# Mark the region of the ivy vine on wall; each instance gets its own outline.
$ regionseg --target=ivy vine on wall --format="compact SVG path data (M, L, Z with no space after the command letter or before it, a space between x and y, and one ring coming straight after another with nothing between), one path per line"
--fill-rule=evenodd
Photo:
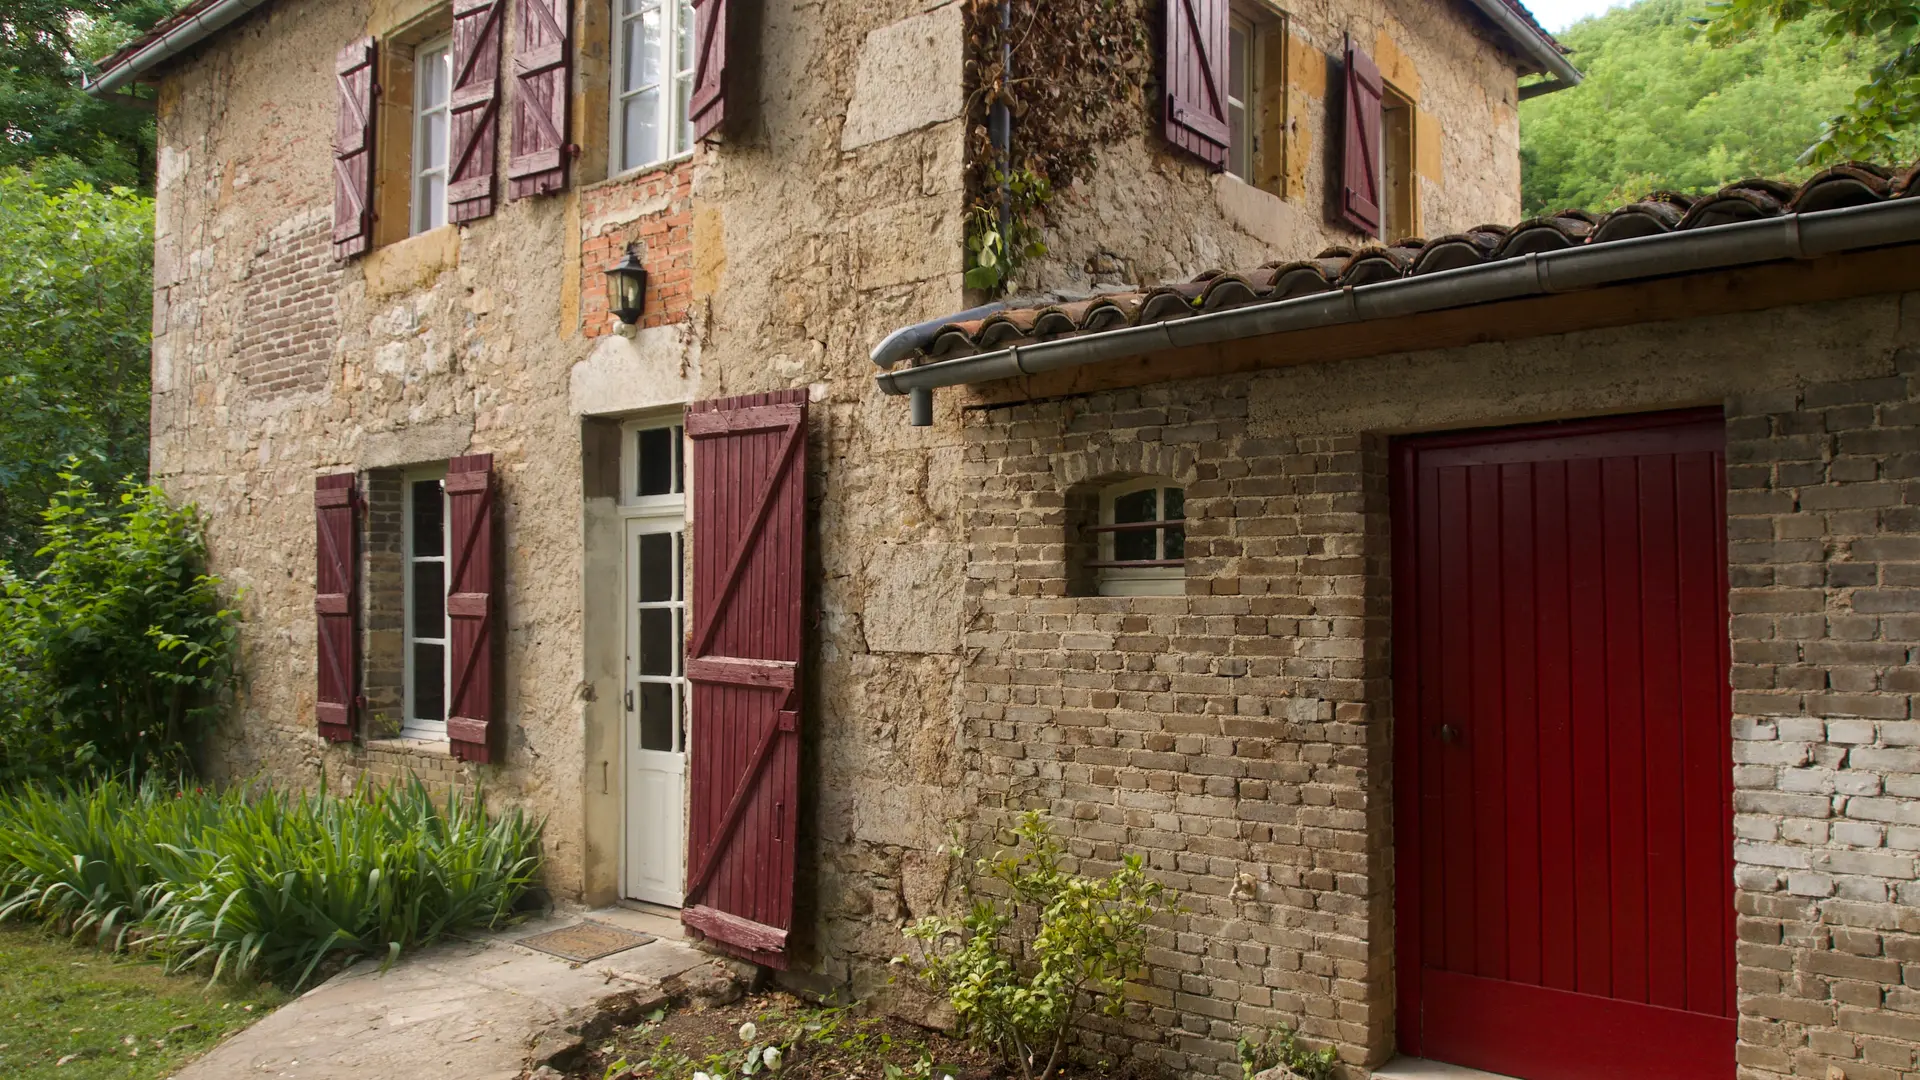
M995 295L1009 291L1024 263L1045 253L1045 213L1056 192L1067 187L1092 164L1097 147L1137 134L1145 122L1144 88L1149 75L1151 50L1146 9L1151 0L967 0L968 151L967 286ZM1002 154L994 145L991 125L994 106L1005 103L1012 114L1011 154Z

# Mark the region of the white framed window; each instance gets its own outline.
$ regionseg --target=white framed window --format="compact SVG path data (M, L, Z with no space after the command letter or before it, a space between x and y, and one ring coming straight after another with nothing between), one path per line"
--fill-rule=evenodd
M447 610L447 529L448 519L444 465L410 470L403 475L402 508L404 565L403 586L404 644L403 735L417 738L446 739L447 702L450 697L448 654L451 634Z
M1088 530L1097 534L1097 559L1091 564L1100 596L1182 595L1184 591L1184 488L1165 478L1151 477L1116 484L1101 492L1100 524Z
M620 503L625 507L638 508L658 507L668 512L679 510L684 516L685 498L685 430L677 415L623 423L622 484Z
M688 112L694 77L694 16L691 0L611 0L615 6L613 53L614 61L611 128L611 173L621 173L663 162L692 152L693 132Z
M1253 117L1255 54L1255 29L1248 19L1236 14L1230 18L1228 61L1227 108L1230 137L1227 172L1243 181L1252 182L1255 132Z
M411 199L411 234L418 234L447 224L447 195L450 145L451 37L441 37L419 45L415 51Z

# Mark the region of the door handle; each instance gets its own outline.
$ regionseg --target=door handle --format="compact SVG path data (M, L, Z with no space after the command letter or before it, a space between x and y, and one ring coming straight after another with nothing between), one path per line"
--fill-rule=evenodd
M1441 724L1438 733L1443 744L1454 745L1460 741L1460 732L1456 727L1450 724Z
M625 711L633 712L635 707L633 690L629 687L624 694L624 703Z

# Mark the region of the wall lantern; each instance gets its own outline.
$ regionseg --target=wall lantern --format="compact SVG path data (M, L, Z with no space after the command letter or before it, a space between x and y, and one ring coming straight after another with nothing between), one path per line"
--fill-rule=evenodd
M610 309L624 324L633 325L643 313L647 274L634 245L629 245L622 261L607 270Z

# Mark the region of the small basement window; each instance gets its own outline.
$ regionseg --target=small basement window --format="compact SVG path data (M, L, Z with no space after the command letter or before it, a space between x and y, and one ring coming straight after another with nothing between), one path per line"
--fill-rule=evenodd
M1089 564L1099 596L1183 595L1184 591L1184 489L1166 478L1147 478L1114 485L1101 492L1099 524L1084 528L1095 537L1096 558Z

